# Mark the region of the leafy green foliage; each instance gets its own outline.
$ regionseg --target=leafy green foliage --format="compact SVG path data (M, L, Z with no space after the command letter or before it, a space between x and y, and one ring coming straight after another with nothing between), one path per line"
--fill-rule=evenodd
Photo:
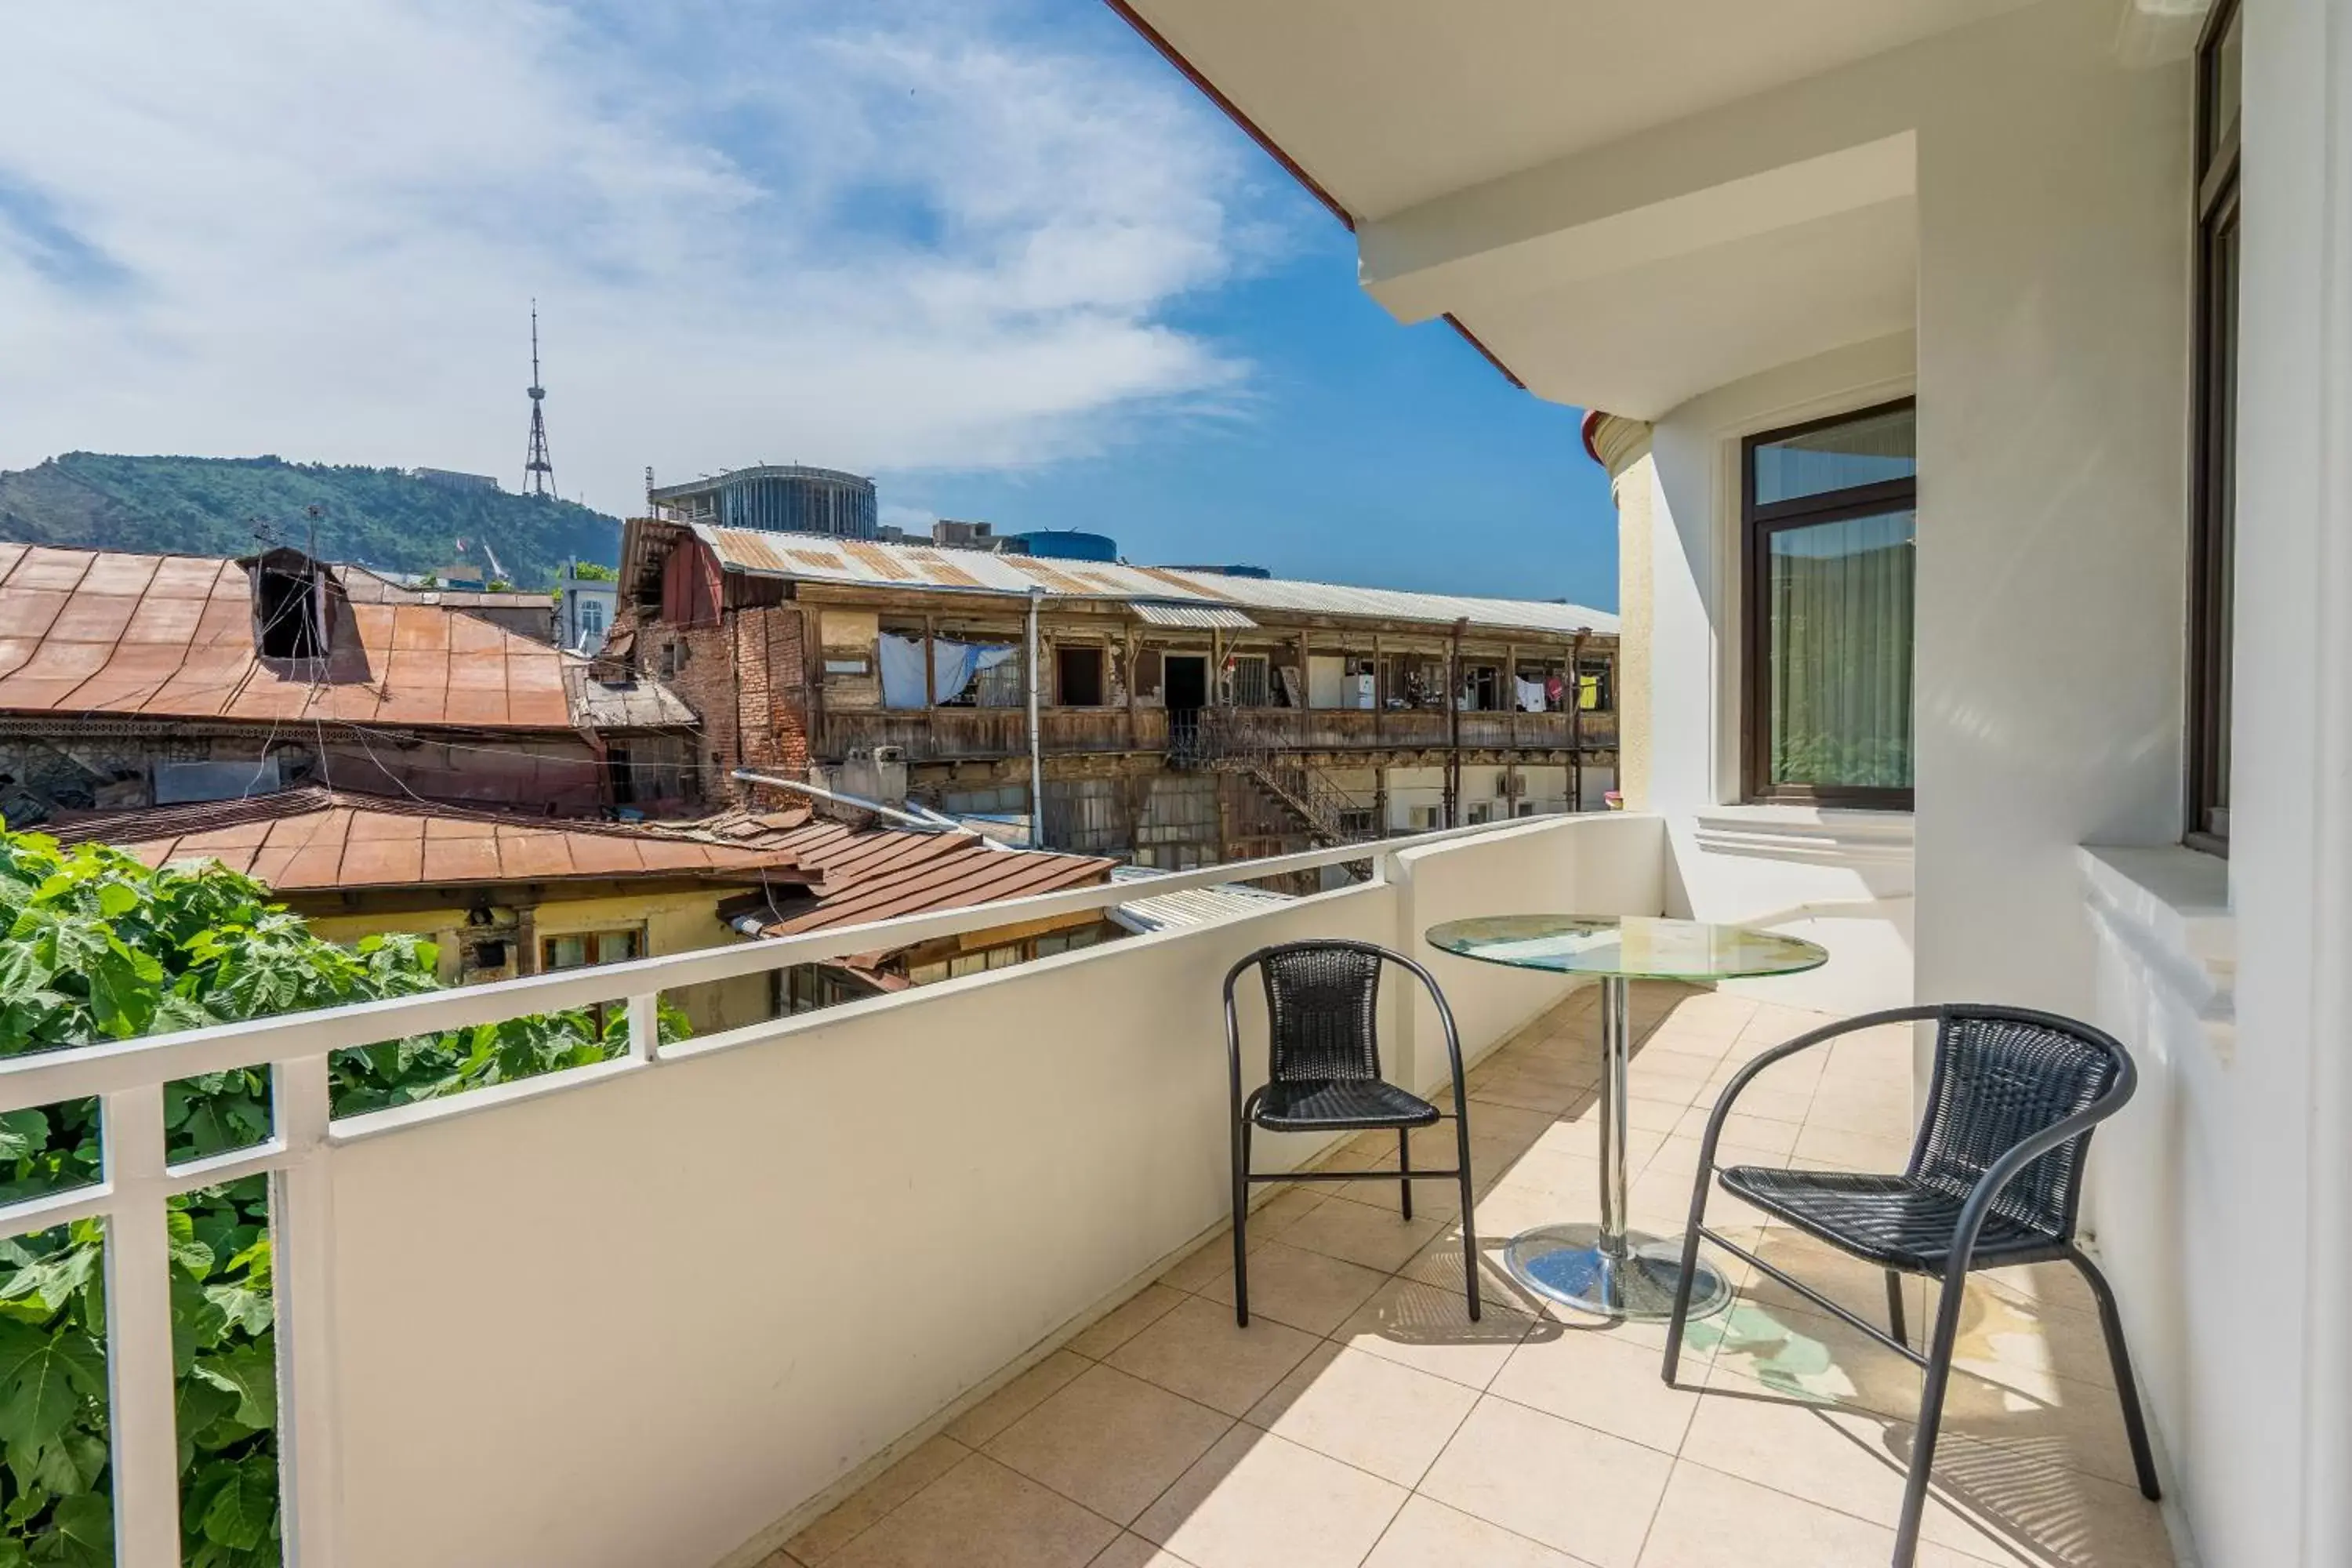
M63 849L43 835L0 834L0 1056L436 990L434 944L410 936L372 937L348 948L318 938L255 882L213 862L152 868L100 844ZM263 1177L175 1196L168 1213L184 1563L190 1568L261 1568L279 1562L272 1254ZM105 1567L112 1563L101 1224L87 1221L0 1241L0 1568ZM626 1048L625 1009L614 1007L531 1017L335 1053L331 1064L333 1111L346 1116L607 1059ZM0 1204L99 1180L99 1107L86 1100L0 1115ZM257 1068L184 1079L165 1087L166 1144L174 1162L204 1158L266 1140L271 1128L269 1073ZM684 1034L683 1015L663 1009L664 1037Z
M488 541L518 583L532 586L552 582L571 555L604 563L618 553L619 521L576 504L482 488L437 484L389 468L288 463L275 457L242 459L119 456L75 452L58 457L33 468L0 474L0 538L53 544L240 556L256 549L255 524L269 525L287 542L306 546L315 525L320 554L402 572L430 572L457 560L457 541Z

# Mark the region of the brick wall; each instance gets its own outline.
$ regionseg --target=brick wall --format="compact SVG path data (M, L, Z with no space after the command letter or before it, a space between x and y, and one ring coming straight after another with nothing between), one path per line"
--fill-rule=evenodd
M746 767L803 777L809 763L804 689L805 664L800 610L793 605L727 610L718 625L686 626L634 616L637 668L666 681L697 713L702 730L698 743L705 799L714 804L745 799L745 788L729 775L734 768Z

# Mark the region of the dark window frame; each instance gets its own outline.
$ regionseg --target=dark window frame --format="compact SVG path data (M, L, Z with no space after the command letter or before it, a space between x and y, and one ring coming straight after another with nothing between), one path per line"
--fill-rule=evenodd
M2220 259L2237 244L2240 216L2239 119L2214 125L2222 41L2239 12L2239 0L2222 0L2208 16L2196 55L2196 245L2192 328L2192 414L2188 574L2185 821L2183 841L2190 848L2227 856L2230 788L2229 730L2232 678L2231 595L2233 591L2234 489L2235 376L2236 300L2221 283L2238 275Z
M1743 800L1751 804L1794 804L1898 811L1914 810L1915 789L1785 784L1770 782L1769 576L1766 571L1766 546L1774 531L1880 514L1899 508L1916 509L1917 476L1854 486L1760 505L1756 499L1756 451L1759 446L1915 406L1916 397L1907 396L1753 434L1743 438L1740 454L1742 635L1741 778Z

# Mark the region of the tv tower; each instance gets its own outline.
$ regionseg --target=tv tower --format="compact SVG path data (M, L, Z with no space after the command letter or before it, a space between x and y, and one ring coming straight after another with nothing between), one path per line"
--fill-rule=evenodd
M535 298L531 304L531 343L532 374L528 392L531 405L530 426L522 492L545 498L553 496L555 492L543 416L544 388L541 384L536 306Z

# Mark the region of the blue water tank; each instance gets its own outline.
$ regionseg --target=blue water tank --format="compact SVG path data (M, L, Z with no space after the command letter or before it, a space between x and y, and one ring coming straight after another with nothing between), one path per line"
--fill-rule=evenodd
M1116 542L1109 537L1086 531L1067 530L1042 530L1011 536L1033 557L1101 563L1116 563L1119 556Z

